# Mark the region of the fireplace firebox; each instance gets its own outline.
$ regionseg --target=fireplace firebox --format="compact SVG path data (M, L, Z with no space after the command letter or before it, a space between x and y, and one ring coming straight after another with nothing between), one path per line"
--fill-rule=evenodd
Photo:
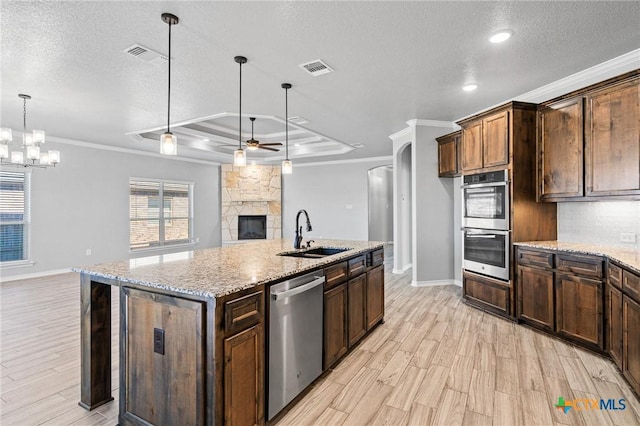
M266 215L240 215L238 218L238 240L257 239L266 239Z

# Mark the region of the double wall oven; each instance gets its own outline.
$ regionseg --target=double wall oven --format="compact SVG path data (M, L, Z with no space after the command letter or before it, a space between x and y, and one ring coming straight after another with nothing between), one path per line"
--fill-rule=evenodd
M508 170L499 171L463 176L462 199L463 212L462 216L463 232L463 266L466 270L504 280L509 280L510 230L510 199Z

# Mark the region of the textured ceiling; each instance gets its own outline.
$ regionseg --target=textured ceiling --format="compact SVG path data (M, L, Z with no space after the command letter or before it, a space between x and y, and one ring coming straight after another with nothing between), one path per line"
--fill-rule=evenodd
M311 121L303 127L350 145L361 143L366 147L338 156L316 158L311 160L391 155L389 135L404 128L408 119L454 120L631 51L640 47L640 2L397 2L298 2L12 1L1 2L1 125L21 129L22 106L17 93L30 93L29 127L43 128L52 136L157 152L159 143L135 140L125 134L164 125L166 118L166 68L125 55L122 50L136 43L167 54L167 25L159 18L162 12L175 13L181 21L173 30L172 95L172 121L179 122L238 110L238 67L233 56L244 55L250 60L243 68L243 113L285 118L282 81L294 84L289 93L289 116L303 116ZM320 58L327 62L336 72L317 77L308 74L297 65ZM514 37L501 45L491 45L486 38L492 31L506 27L514 30ZM180 146L180 155L201 159L220 160L218 153ZM474 93L462 92L461 85L472 80L480 86ZM248 119L242 129L251 132Z

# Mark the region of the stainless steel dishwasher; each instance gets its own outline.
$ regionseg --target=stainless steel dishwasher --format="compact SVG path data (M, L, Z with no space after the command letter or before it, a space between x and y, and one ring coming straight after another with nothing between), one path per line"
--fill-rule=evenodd
M270 293L269 356L268 381L268 420L270 420L314 380L322 373L323 311L323 285L325 278L321 270L271 286Z

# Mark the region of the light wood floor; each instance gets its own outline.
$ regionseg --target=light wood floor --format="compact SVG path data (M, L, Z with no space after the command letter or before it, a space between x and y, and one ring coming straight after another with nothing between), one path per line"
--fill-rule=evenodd
M386 320L279 421L278 425L445 425L570 425L638 425L640 404L612 362L571 345L466 306L461 300L460 288L453 286L410 288L410 276L386 274ZM0 425L115 425L117 421L117 364L113 368L114 401L89 413L78 406L80 376L79 277L76 273L0 284ZM627 409L623 411L571 411L566 415L552 406L561 395L567 400L578 398L626 398ZM117 358L118 296L114 288L113 300L114 362ZM391 255L387 253L386 271L391 271Z

